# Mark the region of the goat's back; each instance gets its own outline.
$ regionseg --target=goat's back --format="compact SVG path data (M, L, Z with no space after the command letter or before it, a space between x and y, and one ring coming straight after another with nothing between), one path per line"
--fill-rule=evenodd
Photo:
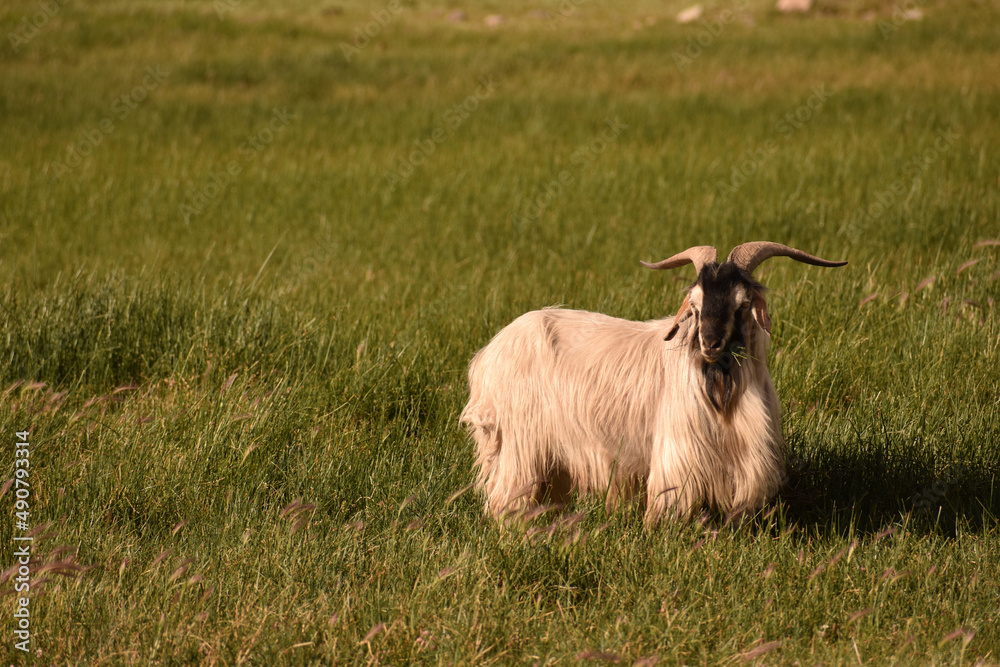
M502 330L474 357L469 370L470 398L462 416L479 445L481 476L486 474L501 448L516 448L519 467L543 469L554 466L566 469L576 486L582 490L606 484L611 466L627 477L647 474L657 407L664 388L664 338L673 318L644 322L629 321L591 312L552 308L526 313Z

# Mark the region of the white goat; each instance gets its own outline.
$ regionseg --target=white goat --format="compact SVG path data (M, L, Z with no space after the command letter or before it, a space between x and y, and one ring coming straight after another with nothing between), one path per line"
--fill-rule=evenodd
M606 494L609 508L645 484L647 523L656 523L666 510L687 516L704 504L725 512L751 512L776 493L784 477L784 442L780 428L780 406L765 362L771 327L762 286L751 277L754 269L769 257L784 256L819 266L842 266L847 262L831 262L776 243L758 242L736 246L725 263L717 264L715 247L696 246L647 268L669 269L693 262L698 274L675 316L639 323L590 312L550 308L526 313L498 333L472 360L469 372L470 397L461 417L478 445L478 483L486 494L486 510L496 516L521 511L545 498L561 503L571 491Z

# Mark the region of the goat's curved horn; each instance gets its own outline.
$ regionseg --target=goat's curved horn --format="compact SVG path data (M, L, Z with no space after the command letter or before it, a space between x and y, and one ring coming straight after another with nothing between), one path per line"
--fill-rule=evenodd
M669 258L656 263L649 263L641 261L642 265L648 268L659 270L670 269L690 263L694 264L697 273L700 273L703 266L709 263L715 262L717 258L717 251L715 247L709 246L697 246L688 249Z
M828 267L837 267L846 265L847 261L837 262L823 259L781 244L769 242L750 242L734 247L727 260L748 273L752 273L759 264L772 257L779 256L785 256L807 264Z

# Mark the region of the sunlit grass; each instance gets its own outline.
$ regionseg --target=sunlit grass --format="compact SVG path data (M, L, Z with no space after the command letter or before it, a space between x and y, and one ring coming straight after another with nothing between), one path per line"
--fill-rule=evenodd
M578 4L564 16L558 3L469 5L405 4L364 44L352 41L385 5L246 2L220 16L211 2L67 3L19 49L4 41L0 136L1 424L6 437L31 429L31 523L36 529L32 629L36 664L571 664L580 661L662 664L974 664L1000 661L997 515L1000 511L998 271L1000 104L995 6L923 3L924 18L894 25L892 4L820 2L809 16L781 16L767 3L750 3L683 69L673 59L706 24L678 25L672 18L689 3ZM691 275L648 272L639 265L696 244L731 245L764 238L851 263L843 269L820 269L775 259L760 268L774 323L770 361L791 452L789 485L749 528L713 519L646 530L635 507L608 515L596 499L506 529L484 518L474 479L472 446L459 425L468 359L501 327L528 309L558 304L642 320L672 313ZM0 9L2 34L16 32L38 5L15 2ZM2 521L3 570L11 566L12 522ZM726 4L709 5L704 20L715 21ZM8 635L1 655L21 659Z

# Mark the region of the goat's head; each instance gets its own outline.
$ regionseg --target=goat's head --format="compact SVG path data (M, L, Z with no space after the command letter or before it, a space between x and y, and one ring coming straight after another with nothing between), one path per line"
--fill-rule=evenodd
M736 246L722 265L716 262L717 250L710 246L696 246L658 263L641 263L651 269L668 269L693 263L698 274L696 282L690 287L665 339L671 340L684 322L693 318L700 353L705 363L719 366L723 372L728 372L733 363L733 349L748 345L758 329L770 333L771 326L764 297L764 287L752 277L752 273L761 262L776 256L786 256L801 262L826 267L842 266L848 263L825 260L781 244L766 242L753 242Z

